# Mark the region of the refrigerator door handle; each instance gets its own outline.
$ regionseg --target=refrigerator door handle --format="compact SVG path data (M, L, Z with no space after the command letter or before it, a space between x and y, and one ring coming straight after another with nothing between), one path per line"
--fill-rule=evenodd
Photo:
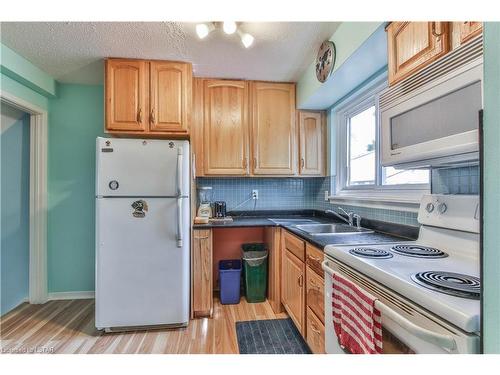
M181 146L177 150L177 195L178 193L177 202L177 247L181 248L183 244L182 227L183 220L182 219L182 199L183 195L182 188L183 178L182 174L183 160L183 150Z
M183 186L182 188L183 182L182 170L183 168L183 150L180 146L177 150L177 193L179 197L183 197Z
M177 247L181 248L183 246L182 225L182 202L183 200L180 196L177 200Z

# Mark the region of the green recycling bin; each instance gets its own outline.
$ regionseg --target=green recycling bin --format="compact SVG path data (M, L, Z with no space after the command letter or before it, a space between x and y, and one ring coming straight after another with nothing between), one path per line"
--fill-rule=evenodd
M245 295L247 302L252 303L263 302L266 300L267 282L267 275L268 253L265 244L257 243L253 244L243 244L242 247L243 252L244 274Z

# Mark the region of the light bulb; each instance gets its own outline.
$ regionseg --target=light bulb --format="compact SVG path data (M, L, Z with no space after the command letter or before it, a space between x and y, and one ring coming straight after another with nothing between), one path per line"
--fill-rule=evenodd
M227 34L232 34L236 31L237 27L236 23L231 21L229 22L223 22L223 31Z
M241 40L245 48L249 48L253 43L254 42L254 38L251 34L245 33L244 33L240 35Z
M198 36L200 39L204 39L211 31L215 29L213 23L202 23L196 25L196 32Z

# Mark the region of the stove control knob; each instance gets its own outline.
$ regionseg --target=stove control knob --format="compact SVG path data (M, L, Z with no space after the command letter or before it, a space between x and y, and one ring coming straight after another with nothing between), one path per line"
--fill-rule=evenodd
M428 213L429 213L433 212L435 207L433 203L429 203L425 206L427 207L425 208Z
M447 205L445 203L441 203L438 205L438 209L439 213L444 214L447 210Z

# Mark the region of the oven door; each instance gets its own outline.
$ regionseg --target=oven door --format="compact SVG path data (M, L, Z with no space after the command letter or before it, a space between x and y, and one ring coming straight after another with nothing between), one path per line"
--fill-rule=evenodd
M479 336L472 334L468 334L425 312L420 308L396 295L391 291L376 283L372 280L337 261L325 256L325 260L322 265L325 272L325 351L330 354L348 354L349 352L340 347L333 328L332 311L332 289L333 283L332 274L337 273L346 278L360 287L367 290L378 299L376 303L382 315L383 350L384 354L400 354L423 353L431 354L470 353L479 353Z

